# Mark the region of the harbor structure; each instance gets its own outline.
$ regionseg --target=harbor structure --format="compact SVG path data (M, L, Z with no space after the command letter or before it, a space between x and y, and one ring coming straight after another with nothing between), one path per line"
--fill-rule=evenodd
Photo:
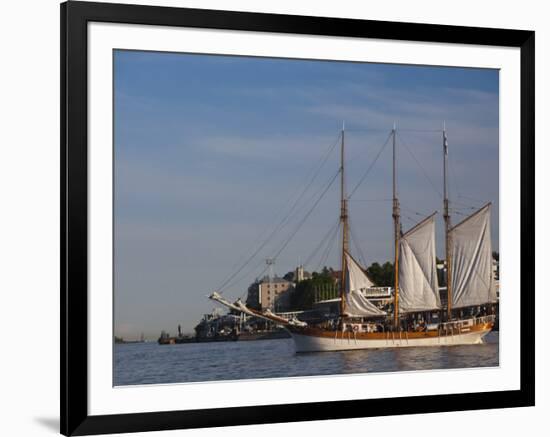
M274 277L272 278L264 278L264 280L259 283L259 292L260 306L262 310L282 311L287 310L289 294L294 288L294 283L279 277Z

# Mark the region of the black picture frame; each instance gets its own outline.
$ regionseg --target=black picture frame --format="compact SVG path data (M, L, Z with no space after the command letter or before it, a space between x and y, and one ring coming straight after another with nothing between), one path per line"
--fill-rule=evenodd
M535 404L535 227L535 175L534 171L535 139L535 35L533 31L467 27L254 13L71 1L61 4L61 362L61 433L68 435L82 435L299 421L530 406ZM88 412L88 356L87 347L88 319L87 315L88 249L87 90L87 24L91 22L104 22L301 34L515 47L521 50L521 306L521 386L520 390L345 401L338 401L260 406L91 416Z

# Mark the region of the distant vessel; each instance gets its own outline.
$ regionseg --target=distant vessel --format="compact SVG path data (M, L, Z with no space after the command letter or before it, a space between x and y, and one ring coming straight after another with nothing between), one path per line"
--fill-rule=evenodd
M126 340L121 337L119 337L115 336L115 343L118 344L129 344L144 343L145 341L144 335L142 332L139 340Z
M451 225L447 184L448 148L446 131L443 127L443 178L446 263L447 303L445 309L441 303L437 273L435 241L435 212L407 231L402 233L399 201L396 188L396 126L391 131L393 146L393 200L392 215L394 223L394 249L395 283L392 308L382 310L367 299L365 291L374 287L361 265L351 255L349 246L348 199L345 192L344 143L344 127L341 132L340 163L340 224L342 228L341 251L341 275L339 279L340 308L338 316L314 323L307 323L296 318L288 319L277 315L269 310L259 311L248 307L239 300L232 304L217 292L212 293L210 298L234 310L272 321L284 327L293 336L296 352L328 351L379 348L426 346L445 346L483 343L483 337L491 331L495 322L494 305L497 300L492 268L491 230L490 225L491 203L485 205L456 225Z
M166 331L162 331L158 341L159 345L168 345L192 343L223 342L228 341L239 341L266 340L284 338L290 337L287 331L281 328L265 330L252 329L247 323L251 317L242 317L231 314L222 315L218 308L208 314L204 314L203 317L195 327L195 336L182 334L181 325L178 325L178 336L171 336Z

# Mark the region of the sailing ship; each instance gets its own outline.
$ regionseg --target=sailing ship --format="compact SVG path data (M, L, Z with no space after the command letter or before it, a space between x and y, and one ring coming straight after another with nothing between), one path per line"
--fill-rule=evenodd
M375 286L361 265L349 252L348 198L345 189L345 132L342 126L340 150L340 224L342 228L341 249L341 271L339 281L339 315L313 324L295 318L284 318L269 310L261 311L247 307L240 299L232 303L217 292L212 293L209 297L233 310L268 320L284 327L293 337L296 352L328 351L381 348L429 346L445 346L483 343L483 339L492 329L495 322L494 305L497 299L492 267L491 229L490 223L491 203L486 204L456 225L451 224L447 183L448 165L448 144L446 132L443 127L443 216L445 224L446 306L442 305L438 281L435 237L436 211L405 232L402 231L399 201L396 188L396 129L395 124L391 132L393 151L393 185L392 216L394 224L394 286L392 307L384 310L372 303L365 295L365 291Z

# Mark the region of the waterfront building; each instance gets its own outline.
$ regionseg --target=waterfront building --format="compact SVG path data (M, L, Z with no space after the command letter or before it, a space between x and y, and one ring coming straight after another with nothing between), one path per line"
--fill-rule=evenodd
M288 307L289 294L294 290L294 283L276 276L272 278L266 277L258 283L260 308L263 310L269 309L273 311L285 311Z
M289 311L290 299L290 295L295 289L297 283L311 278L312 276L310 272L304 270L303 265L298 265L295 270L289 272L282 277L267 275L251 284L248 288L246 300L246 305L250 308L258 310L264 310L269 309L276 312L284 312Z
M290 271L282 277L288 281L293 282L296 284L304 280L310 279L312 278L312 274L310 272L306 271L302 265L298 265L294 271Z
M257 280L251 284L248 289L247 294L246 303L247 307L257 310L261 309L260 293L259 288L260 281Z
M296 268L294 276L294 282L296 283L310 278L312 276L307 272L305 272L303 267L304 266L300 265Z

